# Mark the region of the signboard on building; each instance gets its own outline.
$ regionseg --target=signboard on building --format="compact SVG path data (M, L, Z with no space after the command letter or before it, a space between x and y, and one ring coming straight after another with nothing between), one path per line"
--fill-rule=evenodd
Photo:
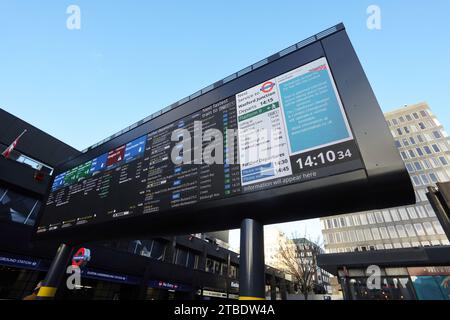
M414 202L415 198L409 177L399 156L380 109L343 26L339 25L295 45L214 84L139 123L130 130L103 143L58 168L35 232L38 238L62 237L76 241L144 234L170 234L214 231L238 227L243 218L254 218L264 223L284 222L356 211L396 206Z
M91 252L89 249L85 248L80 248L74 255L72 261L72 266L81 268L82 267L86 266L91 259Z

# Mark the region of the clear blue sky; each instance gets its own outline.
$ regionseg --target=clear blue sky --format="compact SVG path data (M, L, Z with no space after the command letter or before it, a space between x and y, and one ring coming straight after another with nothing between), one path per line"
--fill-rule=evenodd
M340 22L344 23L383 110L388 111L406 104L427 101L445 126L450 128L449 115L450 87L448 77L450 69L450 0L420 1L363 0L357 1L203 1L104 1L98 0L46 1L0 0L0 107L20 117L77 148L83 149L166 106L234 72L314 34ZM66 9L71 3L81 7L81 30L67 30L66 25ZM368 30L366 9L371 3L381 7L382 30Z

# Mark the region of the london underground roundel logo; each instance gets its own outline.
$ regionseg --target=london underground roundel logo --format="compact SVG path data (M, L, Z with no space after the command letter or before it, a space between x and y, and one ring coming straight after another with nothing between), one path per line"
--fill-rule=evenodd
M266 93L268 93L272 91L275 86L275 83L274 83L270 81L269 81L265 83L264 83L261 88L261 92Z
M91 253L89 249L84 248L80 248L75 254L73 257L72 262L72 266L77 267L82 267L86 265L91 259Z

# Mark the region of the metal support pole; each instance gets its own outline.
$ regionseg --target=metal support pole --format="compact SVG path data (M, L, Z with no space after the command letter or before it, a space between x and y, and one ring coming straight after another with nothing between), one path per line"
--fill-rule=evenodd
M261 223L252 219L245 219L242 223L241 227L240 260L240 300L265 300L265 272L264 249L264 229Z
M60 285L67 268L72 252L72 247L65 244L61 244L54 258L48 271L45 279L38 293L38 300L50 300L54 299L57 291Z

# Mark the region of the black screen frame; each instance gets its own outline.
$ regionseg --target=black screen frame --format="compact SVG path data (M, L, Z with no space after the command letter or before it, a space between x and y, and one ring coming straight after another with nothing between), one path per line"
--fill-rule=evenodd
M381 110L345 30L341 23L331 32L320 39L316 36L314 41L285 55L275 55L268 58L268 63L225 83L221 81L215 83L213 89L96 147L56 168L53 177L148 133L156 130L193 113L263 82L323 57L327 59L356 143L358 147L365 168L310 181L270 189L270 198L265 190L238 195L228 198L195 204L186 208L174 209L153 215L136 216L97 224L85 225L39 234L35 233L45 211L45 205L41 206L34 232L36 240L57 239L75 243L112 238L124 238L142 236L172 235L215 231L238 228L243 218L254 218L265 224L277 223L328 216L339 214L411 204L415 202L415 196L409 176L395 146ZM44 204L51 189L52 181L49 186Z

